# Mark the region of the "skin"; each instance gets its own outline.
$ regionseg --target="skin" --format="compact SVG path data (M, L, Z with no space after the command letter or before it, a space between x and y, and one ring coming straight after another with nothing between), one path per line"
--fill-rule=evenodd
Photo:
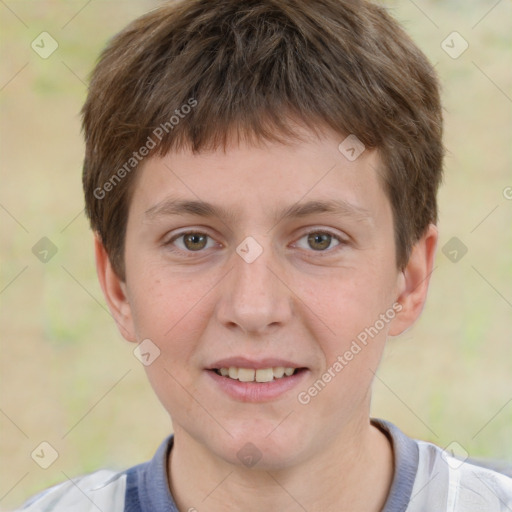
M387 438L369 422L371 387L388 336L396 336L414 324L424 306L438 238L436 226L430 225L414 247L406 269L397 270L391 207L377 174L380 159L376 151L365 150L353 163L337 150L344 137L326 130L319 139L311 134L304 143L248 145L231 142L225 154L222 150L193 154L188 151L172 152L163 157L147 159L138 174L128 216L125 249L126 281L119 280L98 237L95 242L98 275L106 300L124 339L137 343L149 338L162 352L146 369L151 385L172 419L175 438L169 461L169 486L180 510L226 511L226 505L247 511L275 510L288 511L379 511L384 505L393 477L393 453ZM221 357L285 357L309 369L298 387L267 403L245 403L227 396L208 376L205 368ZM306 405L299 403L297 394L308 389L351 345L352 341L397 302L402 310ZM233 209L237 215L223 219L187 215L146 214L169 196L209 202ZM317 213L306 217L274 221L273 211L314 199L340 199L367 212L366 218L345 213ZM248 235L254 238L264 251L251 263L245 262L235 250ZM236 454L248 441L256 446L262 458L252 467L245 467ZM184 237L171 239L187 229L210 237L195 245ZM338 237L322 242L308 241L307 234L328 231Z

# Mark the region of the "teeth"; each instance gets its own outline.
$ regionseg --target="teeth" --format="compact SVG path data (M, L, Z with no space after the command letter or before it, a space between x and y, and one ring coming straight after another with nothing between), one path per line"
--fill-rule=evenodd
M241 382L270 382L275 379L279 379L284 377L293 375L296 369L297 368L286 367L279 367L259 369L256 370L252 369L232 367L227 368L221 368L215 371L222 376L227 377L235 380L239 380Z
M249 382L254 381L255 375L255 371L256 370L252 369L239 368L238 371L238 380L242 382Z
M256 370L255 374L255 378L256 382L268 382L272 381L274 377L272 368L269 368L265 369L260 369Z
M284 376L285 372L285 368L283 367L276 367L274 368L273 369L273 373L275 378L281 378Z

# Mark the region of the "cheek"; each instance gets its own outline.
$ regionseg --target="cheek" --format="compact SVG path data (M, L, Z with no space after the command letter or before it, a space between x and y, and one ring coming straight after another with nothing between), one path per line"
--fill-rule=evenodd
M159 338L172 331L178 326L183 327L180 319L186 316L188 311L192 310L198 299L197 281L177 274L171 275L159 266L147 264L134 266L131 276L135 275L129 283L130 301L134 321L139 331L148 329L157 334ZM148 335L144 332L139 332L143 337Z
M166 361L166 367L176 366L188 361L193 355L196 343L201 336L207 316L204 310L207 301L202 300L209 287L202 279L184 276L177 273L170 275L147 268L132 282L130 288L132 315L136 333L139 340L149 338L161 349L161 359Z
M337 275L335 279L316 280L316 287L304 286L302 292L310 320L309 328L322 352L322 357L310 384L311 388L302 390L306 401L310 399L320 415L333 414L332 404L339 404L336 415L339 422L351 410L359 407L361 403L367 400L371 384L381 359L390 325L395 313L392 307L392 284L390 280L378 276L386 275L383 271L367 267L363 272L351 269Z
M166 410L181 416L191 414L193 405L184 389L195 395L196 380L200 372L197 362L198 344L205 327L208 316L205 311L206 301L201 301L209 287L199 279L193 279L176 273L171 276L147 268L132 285L131 290L133 296L132 313L138 340L149 339L160 349L160 353L153 363L144 368L153 389Z
M338 428L361 410L366 411L366 406L369 402L371 386L382 356L390 323L380 320L380 315L387 311L386 300L375 298L375 291L366 280L351 282L341 280L324 289L324 293L315 297L316 305L311 308L317 315L309 315L312 323L309 328L314 332L316 342L322 353L322 358L311 379L300 391L299 402L304 411L314 411L313 417L331 419L328 426L323 426L325 435L334 434Z
M325 333L324 337L328 342L328 347L330 352L342 349L347 343L372 326L379 320L381 314L385 313L392 306L393 298L391 283L383 281L378 272L369 270L363 272L349 271L340 273L325 279L317 280L302 289L303 302L310 310L309 317L317 319L321 332ZM388 324L386 323L385 329L378 323L379 331L387 330Z

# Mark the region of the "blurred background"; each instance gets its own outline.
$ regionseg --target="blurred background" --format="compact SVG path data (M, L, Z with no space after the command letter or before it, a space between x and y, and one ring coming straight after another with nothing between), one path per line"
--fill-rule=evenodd
M39 490L72 477L104 467L125 468L149 459L171 428L170 420L150 389L142 366L133 354L134 346L123 341L107 310L96 276L91 233L83 211L81 172L83 153L79 113L86 96L88 75L107 40L136 17L160 4L155 0L0 0L1 45L0 66L0 222L1 228L0 307L1 342L0 359L0 510L11 510ZM506 0L454 1L383 1L437 68L443 84L447 154L444 183L440 192L440 242L424 315L411 330L389 341L375 384L372 415L392 421L408 434L474 457L512 463L512 177L511 148L512 106L512 54L512 4Z

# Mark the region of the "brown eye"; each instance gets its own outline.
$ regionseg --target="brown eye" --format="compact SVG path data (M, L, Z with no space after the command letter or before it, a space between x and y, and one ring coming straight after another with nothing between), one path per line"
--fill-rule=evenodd
M186 248L192 251L202 250L206 245L207 235L202 234L198 233L191 233L183 235L184 244Z
M329 247L333 237L327 233L313 233L308 235L308 244L315 250L323 250Z
M179 251L186 252L199 252L206 248L207 248L208 240L210 238L207 234L199 232L185 232L177 235L170 240L166 244L173 250L174 250L173 246L177 247Z
M323 231L312 231L302 236L299 240L298 245L300 248L308 250L311 252L311 249L316 252L321 253L328 253L335 252L338 245L340 250L348 242L339 236L329 232ZM332 241L336 241L336 245L332 246ZM306 242L301 242L306 238Z

